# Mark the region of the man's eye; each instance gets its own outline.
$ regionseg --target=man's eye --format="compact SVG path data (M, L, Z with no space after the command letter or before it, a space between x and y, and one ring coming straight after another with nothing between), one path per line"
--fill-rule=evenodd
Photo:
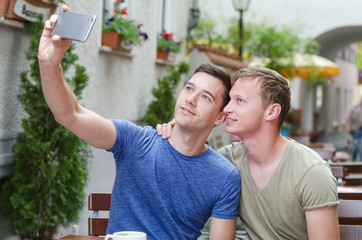
M203 97L203 99L207 100L205 101L210 101L210 98L206 95L201 96Z
M192 91L192 88L187 86L185 88L186 91Z

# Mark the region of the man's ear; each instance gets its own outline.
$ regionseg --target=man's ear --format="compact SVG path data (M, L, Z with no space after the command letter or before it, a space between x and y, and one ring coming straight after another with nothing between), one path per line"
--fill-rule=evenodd
M275 104L271 104L268 108L267 111L267 115L266 120L269 120L270 121L278 118L281 112L281 108L280 104L276 103L273 103Z
M218 118L215 120L215 124L216 126L220 125L224 123L226 119L226 112L225 114L222 110L219 114Z

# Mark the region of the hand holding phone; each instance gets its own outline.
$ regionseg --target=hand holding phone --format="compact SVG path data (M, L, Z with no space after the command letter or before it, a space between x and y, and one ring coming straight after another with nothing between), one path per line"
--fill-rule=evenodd
M93 27L96 17L95 15L88 14L71 11L62 11L59 16L52 30L51 35L58 35L63 38L69 39L81 42L85 42L87 40L90 33Z

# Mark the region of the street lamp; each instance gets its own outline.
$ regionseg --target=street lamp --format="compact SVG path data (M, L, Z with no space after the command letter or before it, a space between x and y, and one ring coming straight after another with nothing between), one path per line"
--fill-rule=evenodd
M251 0L233 0L233 4L235 9L236 10L240 12L239 27L239 34L240 40L239 38L240 43L239 50L239 56L242 57L242 51L243 51L242 47L243 29L243 11L246 11L248 8Z

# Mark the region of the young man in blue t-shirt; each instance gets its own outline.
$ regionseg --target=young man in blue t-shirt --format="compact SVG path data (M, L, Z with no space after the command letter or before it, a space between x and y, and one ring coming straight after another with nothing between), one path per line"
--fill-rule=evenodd
M206 221L211 215L210 239L233 239L235 234L235 222L240 192L240 177L236 168L226 159L205 144L207 138L214 126L222 124L226 118L222 110L229 100L228 93L231 87L229 74L212 64L204 64L197 69L179 95L175 108L176 123L170 140L164 140L150 127L143 128L125 120L110 120L102 117L80 105L64 77L60 63L72 42L50 34L57 17L53 15L45 24L39 47L39 60L44 96L57 121L92 146L113 152L116 163L116 176L113 189L110 215L107 233L111 234L117 231L130 230L146 232L149 239L197 239ZM69 10L65 5L62 10Z

